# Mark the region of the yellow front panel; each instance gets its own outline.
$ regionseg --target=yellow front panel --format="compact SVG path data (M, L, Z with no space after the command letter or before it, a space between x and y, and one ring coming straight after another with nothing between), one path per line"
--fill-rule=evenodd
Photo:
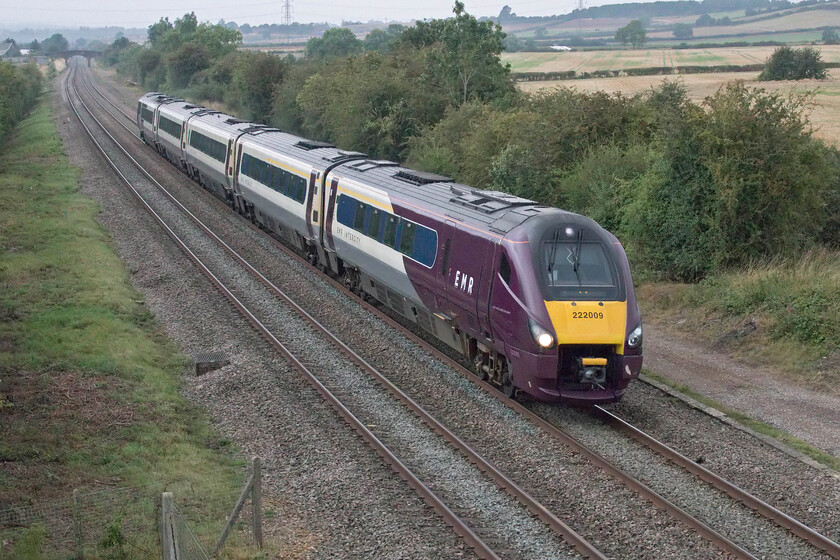
M616 302L580 301L576 302L562 301L547 301L545 303L560 345L567 344L608 344L615 345L617 353L622 354L623 350L627 311L625 302Z

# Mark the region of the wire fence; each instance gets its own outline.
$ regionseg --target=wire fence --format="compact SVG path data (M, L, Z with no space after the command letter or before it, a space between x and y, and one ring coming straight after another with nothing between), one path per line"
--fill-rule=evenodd
M180 493L187 505L177 506L170 493L161 494L161 487L132 487L100 489L93 491L76 490L64 499L37 502L26 506L7 507L0 503L0 560L99 560L146 560L161 557L162 547L166 558L181 560L208 560L225 556L219 553L229 534L237 544L255 542L262 547L261 513L253 507L255 495L259 504L259 472L259 463L256 459L255 470L244 489L237 492L239 500L233 505L236 496L231 496L231 502L212 517L218 521L203 524L201 535L196 533L188 520L191 509L201 497ZM169 538L171 554L166 554L167 538Z
M140 488L128 487L84 492L77 489L69 498L0 510L0 539L5 550L0 553L0 558L42 558L46 560L72 558L152 558L157 556L156 528L154 495ZM24 555L18 548L28 551Z
M174 543L176 560L210 560L210 556L205 548L198 539L193 532L184 516L175 504L172 504L171 529L176 538Z

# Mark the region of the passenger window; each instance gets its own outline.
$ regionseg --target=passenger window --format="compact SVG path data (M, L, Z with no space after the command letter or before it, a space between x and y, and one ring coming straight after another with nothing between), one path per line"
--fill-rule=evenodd
M399 251L404 254L411 256L413 248L416 227L414 223L406 221L403 221L402 231L400 239L400 244Z
M355 214L353 229L360 232L364 230L365 217L366 213L367 205L363 203L358 203Z
M365 233L370 237L376 240L378 240L381 227L381 217L382 213L380 209L375 208L371 208L370 217L368 221L368 226Z
M506 253L502 253L499 266L499 274L506 284L510 285L511 277L511 269L510 264L505 254Z
M382 243L392 248L395 248L397 232L397 227L401 218L392 215L388 215L385 222L385 227Z

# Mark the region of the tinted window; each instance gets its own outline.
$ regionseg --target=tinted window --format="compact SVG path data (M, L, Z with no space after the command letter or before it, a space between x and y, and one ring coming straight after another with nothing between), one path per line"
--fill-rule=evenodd
M509 285L511 278L511 269L510 264L505 254L502 253L500 261L499 269L499 273L503 280Z
M415 224L407 221L403 221L402 228L402 232L400 238L400 245L399 249L401 253L411 256L413 251L415 234Z
M176 138L180 139L181 135L182 129L181 125L161 115L159 119L159 128L168 134Z
M357 206L352 227L357 231L362 232L364 229L365 218L366 216L367 205L363 203L357 203Z
M371 210L370 215L365 233L370 237L376 240L378 240L381 228L382 212L377 208L372 207Z
M382 243L392 248L395 248L397 232L397 227L401 218L388 214L386 218Z
M390 213L342 194L337 199L336 219L339 223L364 233L368 237L378 241L381 233L382 237L381 243L395 249L414 260L429 267L434 264L436 256L438 239L436 230L421 225L401 218Z
M220 142L195 131L190 132L190 146L220 162L224 162L226 158L227 150L226 146Z
M245 153L242 157L241 170L242 174L255 180L277 192L300 203L304 203L306 192L306 179L293 174L276 166Z

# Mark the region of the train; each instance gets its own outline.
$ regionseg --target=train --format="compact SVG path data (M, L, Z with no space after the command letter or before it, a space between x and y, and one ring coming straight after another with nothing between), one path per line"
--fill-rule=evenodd
M642 369L642 324L626 253L618 239L590 218L501 192L475 189L444 176L420 171L251 122L156 92L147 93L138 100L137 125L143 141L237 212L290 245L321 270L340 280L357 295L375 300L465 357L480 377L496 385L511 399L524 394L541 401L588 405L617 402Z

